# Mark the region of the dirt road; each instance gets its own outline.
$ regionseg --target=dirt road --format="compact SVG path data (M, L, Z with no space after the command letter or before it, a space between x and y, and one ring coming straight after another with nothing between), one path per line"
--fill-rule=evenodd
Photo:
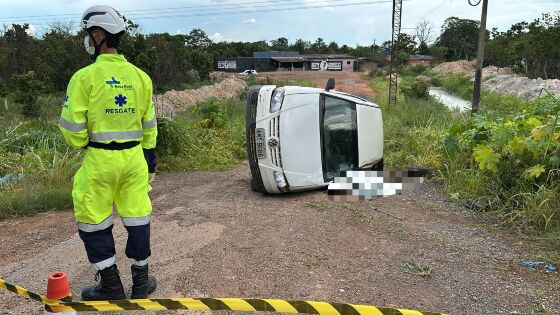
M249 189L249 168L244 164L229 172L198 172L167 174L157 177L153 192L152 255L151 265L160 282L155 297L259 297L322 300L368 304L464 314L523 314L544 309L551 315L560 311L560 279L558 274L531 271L520 266L521 260L536 260L530 244L502 232L491 231L468 211L444 200L435 183L426 183L416 191L393 197L355 203L331 203L322 191L281 196L264 196ZM77 298L82 288L93 282L94 272L90 269L70 211L0 222L0 277L44 294L48 273L60 270L68 272L74 294ZM33 302L27 302L9 292L0 292L0 309L2 314L39 314L41 306ZM119 254L118 261L125 286L130 287L129 265L123 253L127 234L118 219L114 230ZM431 277L422 277L404 267L408 261L432 268Z
M259 78L269 77L279 79L309 79L314 81L316 87L325 88L328 78L335 78L336 84L336 89L344 92L357 95L372 100L376 95L374 91L369 86L368 81L361 77L361 73L357 72L339 71L278 71L274 72L265 72L259 73Z

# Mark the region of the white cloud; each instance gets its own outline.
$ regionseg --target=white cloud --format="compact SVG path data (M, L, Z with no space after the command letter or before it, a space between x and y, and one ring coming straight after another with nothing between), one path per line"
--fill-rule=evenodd
M219 42L224 40L224 39L223 35L218 32L215 32L213 35L209 36L209 40L210 39L215 42Z
M251 19L243 20L242 23L247 24L254 24L256 23L256 19L254 18L249 18Z

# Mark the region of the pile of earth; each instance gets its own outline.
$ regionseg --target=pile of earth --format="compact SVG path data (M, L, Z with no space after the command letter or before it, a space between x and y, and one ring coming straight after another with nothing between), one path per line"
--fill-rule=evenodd
M155 97L157 112L161 115L169 117L181 112L185 110L189 107L213 98L222 99L229 99L238 96L241 91L247 88L247 84L245 80L233 74L214 73L210 76L219 81L211 85L201 87L197 89L184 90L180 91L172 90L166 92L162 95L158 95Z
M482 84L485 89L494 92L502 94L507 94L515 96L521 99L529 100L538 98L543 93L543 89L552 94L560 97L560 80L556 79L545 80L540 78L532 79L515 74L496 74L494 75L490 75L482 79L484 80Z
M560 97L560 80L556 79L544 80L540 78L532 79L513 73L510 68L501 68L493 66L489 66L482 69L482 85L486 90L502 94L512 95L522 99L530 100L537 98L541 95L543 88L552 94ZM475 72L476 61L458 60L460 61L449 62L443 63L433 68L431 72L441 75L463 75L473 79Z
M473 77L476 63L475 59L471 61L465 60L459 60L457 61L449 62L445 62L438 65L432 69L433 73L441 75L463 75Z

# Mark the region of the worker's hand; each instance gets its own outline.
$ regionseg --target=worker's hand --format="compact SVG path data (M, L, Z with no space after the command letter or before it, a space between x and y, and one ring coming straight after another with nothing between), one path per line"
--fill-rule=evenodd
M149 173L149 181L148 181L150 185L154 180L155 176L155 173Z

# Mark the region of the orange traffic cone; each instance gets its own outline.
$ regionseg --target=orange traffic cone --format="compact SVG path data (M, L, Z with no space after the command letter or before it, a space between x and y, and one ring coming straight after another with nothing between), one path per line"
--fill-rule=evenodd
M72 296L68 279L65 272L55 272L50 274L48 278L47 291L47 298L52 299L59 299L67 302L71 302ZM58 308L54 306L45 306L44 314L62 314L66 315L77 314L74 312L61 312L57 311Z

